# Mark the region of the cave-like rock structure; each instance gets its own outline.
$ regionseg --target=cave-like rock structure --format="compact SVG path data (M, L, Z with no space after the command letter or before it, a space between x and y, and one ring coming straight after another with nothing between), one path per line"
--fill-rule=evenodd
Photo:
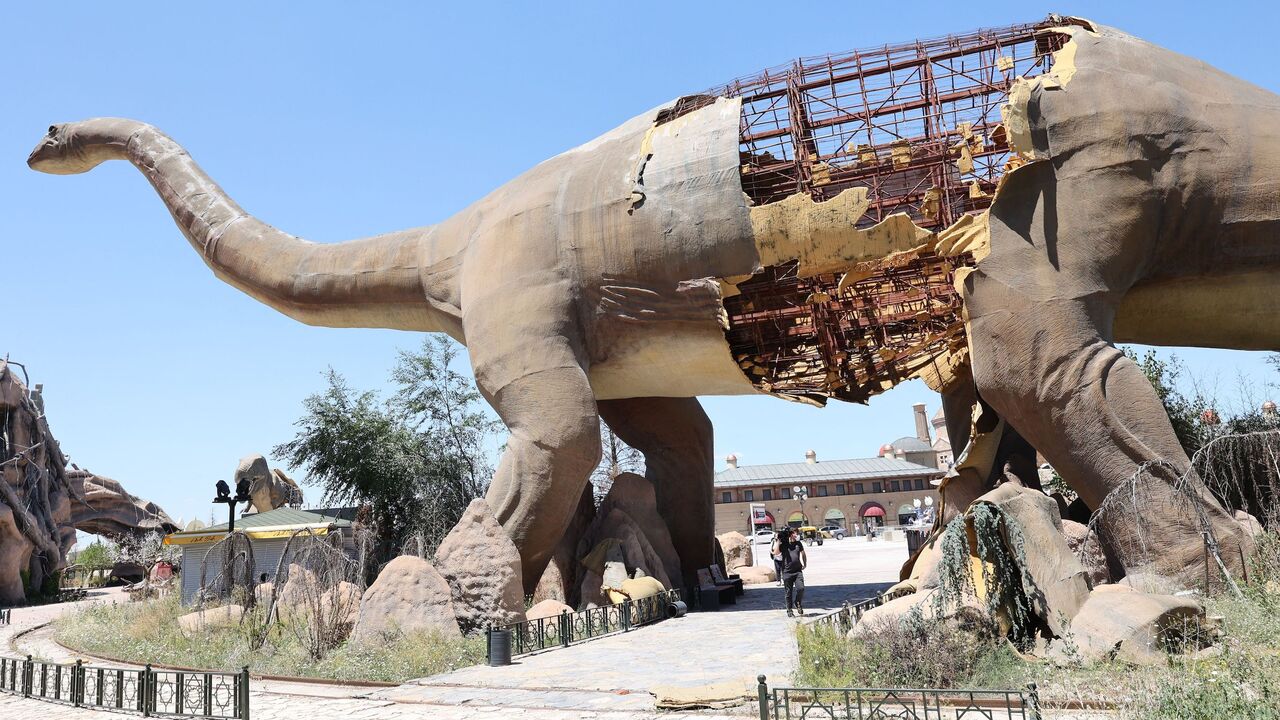
M24 367L0 359L0 606L20 604L30 596L50 593L56 589L57 573L65 564L66 552L74 545L77 530L114 537L149 531L171 532L175 525L160 507L127 493L120 483L74 467L70 468L45 416L40 384L29 390Z
M78 469L74 467L66 472L73 492L71 508L71 523L76 530L114 538L142 532L156 532L169 533L178 529L172 519L155 503L137 497L128 492L118 481L97 475L87 470Z

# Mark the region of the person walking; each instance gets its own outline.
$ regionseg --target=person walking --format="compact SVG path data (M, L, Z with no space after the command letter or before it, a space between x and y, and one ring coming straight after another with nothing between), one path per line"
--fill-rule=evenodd
M804 586L803 571L807 565L807 557L803 544L799 540L793 528L785 528L775 544L774 551L781 560L782 570L781 576L785 590L788 618L795 615L804 616L803 604Z
M784 537L786 532L790 532L788 527L777 531L773 540L770 553L774 566L777 583L779 587L783 587L783 567L782 556L778 546Z

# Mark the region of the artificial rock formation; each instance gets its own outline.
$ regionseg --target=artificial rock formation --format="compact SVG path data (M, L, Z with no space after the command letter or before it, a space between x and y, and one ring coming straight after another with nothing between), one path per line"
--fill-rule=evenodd
M1109 583L1111 579L1106 557L1097 535L1089 529L1087 525L1064 519L1061 524L1063 533L1070 550L1085 569L1091 586L1096 586Z
M0 464L0 533L0 604L21 603L29 592L38 592L65 563L65 554L75 542L75 531L70 521L72 489L66 473L66 462L49 428L39 387L30 392L17 375L18 367L0 359Z
M431 564L415 556L405 555L393 559L379 574L375 582L366 589L359 604L359 611L351 637L354 642L370 643L379 641L384 636L398 633L437 632L447 637L457 637L459 632L449 583Z
M724 561L724 568L729 571L745 566L751 566L753 562L753 556L752 545L746 537L734 530L717 536L717 540L723 553Z
M48 424L40 384L30 391L17 374L26 372L16 364L0 359L0 604L22 603L29 594L37 595L52 589L55 575L65 564L66 553L75 543L76 529L117 538L136 533L173 530L173 523L158 506L130 495L118 482L69 466ZM145 567L137 574L146 577Z
M509 624L524 619L524 610L519 551L493 516L486 502L480 498L472 501L455 527L445 538L437 549L435 567L446 580L451 590L457 622L465 633L493 624Z
M864 78L890 75L893 49L833 56L666 103L579 147L545 161L442 223L336 244L314 244L280 231L240 209L165 133L136 120L98 119L52 126L27 161L37 171L83 173L105 160L128 159L150 180L195 250L218 277L289 316L310 324L443 332L468 345L477 383L512 433L486 500L519 552L525 589L536 587L572 516L599 453L599 418L646 456L646 472L687 580L714 555L710 427L694 396L764 392L807 402L863 399L914 376L943 391L950 436L971 463L942 488L944 521L1007 478L1034 475L1034 446L1099 515L1096 526L1117 574L1185 581L1202 563L1199 518L1205 518L1230 564L1245 553L1241 528L1195 476L1149 383L1115 341L1253 349L1280 347L1280 295L1272 293L1280 252L1273 239L1280 220L1280 97L1188 58L1081 19L1052 16L1042 22L904 46L906 53L962 55L987 81L956 72L957 92L886 104L873 123L864 119ZM1109 512L1105 502L1141 469L1150 513ZM847 145L820 147L808 117L834 115L823 103L847 103L821 137L859 136ZM829 97L809 97L806 82L838 82L849 82ZM898 122L933 127L927 116L948 124L920 137ZM990 424L965 423L981 396ZM775 102L788 106L783 127L767 117ZM965 110L1001 105L1001 119ZM908 80L895 94L923 92Z
M141 532L169 533L178 529L172 519L155 503L141 499L127 492L119 482L73 466L66 474L72 489L71 523L78 530L93 534L116 538Z
M667 524L659 513L653 484L647 478L631 473L620 473L603 500L595 517L582 534L576 553L581 560L580 600L585 604L603 604L609 601L601 588L618 588L638 572L651 577L667 588L679 586L684 574L680 556L673 543Z

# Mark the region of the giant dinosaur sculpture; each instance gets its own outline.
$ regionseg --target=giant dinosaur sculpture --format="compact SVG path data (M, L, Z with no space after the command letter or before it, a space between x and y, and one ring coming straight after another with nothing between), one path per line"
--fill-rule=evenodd
M1114 347L1117 341L1254 349L1280 349L1280 299L1267 289L1279 264L1280 98L1187 57L1083 20L1053 17L1042 23L801 62L646 112L599 138L544 162L440 224L336 244L313 244L273 228L241 209L166 135L141 121L96 119L53 126L28 159L32 168L54 174L82 173L109 159L129 160L148 178L197 252L219 278L305 324L444 332L467 346L479 388L512 433L486 499L521 551L526 589L537 583L599 456L599 418L646 455L647 470L686 572L705 567L713 555L711 428L694 396L764 392L821 404L829 397L859 401L911 376L943 391L952 441L970 448L942 493L953 514L1001 479L1026 476L1028 442L1040 451L1092 507L1152 460L1165 459L1154 501L1176 505L1172 483L1189 469L1158 399L1137 368ZM1107 520L1103 534L1119 572L1176 577L1202 563L1202 524L1231 548L1241 535L1230 514L1192 477L1192 510Z

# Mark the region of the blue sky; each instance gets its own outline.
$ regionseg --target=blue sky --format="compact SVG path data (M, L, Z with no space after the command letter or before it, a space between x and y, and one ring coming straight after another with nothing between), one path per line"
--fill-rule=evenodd
M440 221L529 167L674 96L699 90L804 55L813 55L1042 18L1051 9L1083 15L1192 55L1272 90L1280 90L1272 58L1280 12L1275 3L1078 2L1058 8L1022 3L646 3L542 3L159 3L7 4L0 12L0 264L5 312L0 347L44 385L53 431L73 460L159 503L175 516L208 518L211 483L230 474L238 458L288 440L303 397L323 386L322 371L331 364L359 387L381 387L398 348L415 346L420 338L392 331L317 329L295 323L215 280L182 238L150 188L133 168L114 162L83 176L55 177L29 172L22 160L52 122L111 115L141 118L169 132L247 209L280 228L319 241L333 241ZM936 411L938 398L917 381L895 389L865 406L840 405L818 410L764 397L705 399L716 426L716 458L735 451L744 464L796 461L811 447L823 458L870 456L882 443L912 432L911 403L925 402ZM1258 354L1178 349L1192 377L1231 404L1252 403L1272 391L1258 386L1277 377ZM1236 389L1241 377L1255 388L1243 398Z

